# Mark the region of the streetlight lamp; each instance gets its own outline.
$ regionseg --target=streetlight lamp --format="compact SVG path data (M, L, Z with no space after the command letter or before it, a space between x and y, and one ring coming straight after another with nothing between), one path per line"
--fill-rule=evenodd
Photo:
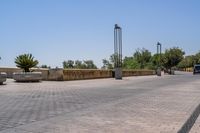
M158 42L157 45L157 54L158 58L157 71L156 69L157 76L161 76L161 56L162 48L162 44Z
M114 32L114 63L115 75L115 79L122 79L122 28L116 24L115 23Z

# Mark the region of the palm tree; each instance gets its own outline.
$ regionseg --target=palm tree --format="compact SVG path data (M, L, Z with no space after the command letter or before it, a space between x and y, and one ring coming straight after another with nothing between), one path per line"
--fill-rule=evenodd
M16 66L24 70L24 72L30 72L30 68L37 66L38 62L38 61L33 59L35 58L31 55L33 54L23 54L18 56L15 58L15 60Z

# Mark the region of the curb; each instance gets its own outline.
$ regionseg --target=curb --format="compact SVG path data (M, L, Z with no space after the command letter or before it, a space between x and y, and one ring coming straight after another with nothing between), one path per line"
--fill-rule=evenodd
M189 133L189 132L193 126L200 113L200 103L195 109L193 112L184 124L181 128L177 133Z

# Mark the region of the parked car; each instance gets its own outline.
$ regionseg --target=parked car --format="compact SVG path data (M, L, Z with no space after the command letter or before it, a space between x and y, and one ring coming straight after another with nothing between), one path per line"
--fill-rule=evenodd
M194 65L193 73L194 75L198 73L200 74L200 64L195 64L197 65Z

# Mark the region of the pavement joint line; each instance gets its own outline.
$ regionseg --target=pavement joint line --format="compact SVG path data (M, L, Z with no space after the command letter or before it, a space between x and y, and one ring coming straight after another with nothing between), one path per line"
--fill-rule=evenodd
M183 125L181 128L177 133L189 133L189 132L193 126L195 122L199 116L200 112L200 103L195 109L188 119L187 120Z
M125 100L133 98L130 96L127 97L122 99L123 98L120 98L116 100L111 102L112 101L102 104L104 105L96 105L95 103L95 106L89 107L84 107L78 110L74 111L64 112L56 116L52 116L48 118L43 119L35 121L33 121L29 123L10 127L5 128L7 129L0 130L0 133L3 131L7 131L8 129L8 131L12 129L17 130L15 129L20 130L25 130L20 127L22 127L26 125L30 125L38 122L42 122L47 120L51 120L58 117L63 117L61 116L65 117L70 118L75 116L85 114L89 112L87 111L94 110L98 110L99 108L106 107L111 104L119 103L121 100ZM113 102L115 103L112 103ZM82 112L79 112L80 111Z
M24 85L19 85L9 86L1 89L6 92L0 92L1 96L0 104L2 104L0 114L2 118L0 121L0 125L3 133L15 132L21 133L46 132L60 132L79 131L88 131L92 130L109 131L133 132L134 130L137 132L177 132L186 122L196 109L200 102L199 95L200 97L200 90L198 89L199 83L199 78L191 78L195 76L190 75L190 78L178 76L174 76L171 78L166 78L162 80L158 79L146 79L139 81L128 79L124 82L113 82L106 84L107 80L100 82L100 81L81 83L77 86L70 86L79 83L54 83L44 82L44 84L34 85L36 84ZM197 122L200 116L197 117L189 132L199 127ZM17 114L13 115L17 110ZM62 113L66 111L66 115ZM120 128L116 126L120 124ZM17 106L13 108L16 103ZM77 124L70 124L74 122ZM79 104L80 101L83 105ZM11 119L10 116L14 116ZM194 130L198 132L200 130Z

